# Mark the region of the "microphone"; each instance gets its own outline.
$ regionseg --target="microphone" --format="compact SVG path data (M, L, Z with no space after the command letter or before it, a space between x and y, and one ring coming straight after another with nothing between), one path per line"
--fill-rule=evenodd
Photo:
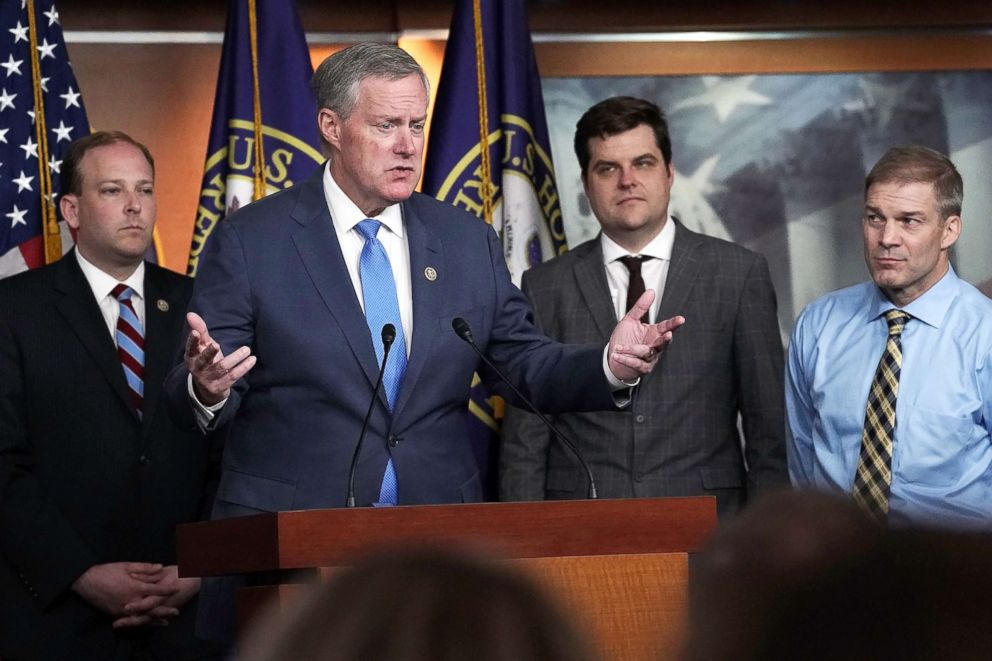
M452 327L458 336L470 346L484 363L494 371L544 424L552 432L562 445L572 453L586 473L588 481L588 499L598 499L594 478L587 463L573 442L560 432L552 422L534 406L532 402L516 387L504 373L489 360L474 342L471 329L468 323L462 317L455 317L452 321Z
M396 338L396 330L394 324L386 323L381 330L381 337L384 353L377 380L369 406L363 423L357 443L352 455L348 478L348 493L345 507L355 508L355 490L354 486L357 468L357 463L377 396L383 381L385 369L391 346Z

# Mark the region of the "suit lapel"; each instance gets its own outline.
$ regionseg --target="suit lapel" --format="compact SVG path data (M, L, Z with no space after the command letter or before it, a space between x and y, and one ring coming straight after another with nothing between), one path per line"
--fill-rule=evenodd
M617 323L614 305L609 291L599 234L596 239L588 242L576 249L583 251L574 264L573 269L577 289L581 294L597 328L604 337L609 337Z
M117 350L90 287L83 274L73 249L58 262L58 269L55 280L55 289L60 296L56 304L57 309L67 322L69 327L92 358L109 383L113 390L129 410L133 412L133 407L121 365L117 357Z
M400 412L415 390L415 385L432 353L431 349L438 332L437 324L441 309L446 280L451 274L446 273L441 241L427 227L413 209L414 204L409 200L402 204L404 226L409 246L413 311L413 336L409 362L404 376L399 399L394 412L394 417ZM432 268L436 274L436 280L429 280L426 276L427 268Z
M156 405L166 376L178 358L179 346L174 332L182 322L180 318L185 314L186 300L181 297L177 297L172 289L167 285L162 273L151 265L147 265L144 285L145 307L145 352L144 407L143 426L147 427L153 418Z
M323 302L342 330L346 341L368 380L371 389L378 377L378 364L368 326L355 292L333 225L324 195L322 178L325 169L321 166L301 187L300 196L291 216L300 225L293 235L293 240L302 261Z
M664 320L676 315L685 309L685 305L700 266L696 253L699 243L699 235L687 229L680 223L676 222L677 229L672 250L672 257L658 314L658 320Z

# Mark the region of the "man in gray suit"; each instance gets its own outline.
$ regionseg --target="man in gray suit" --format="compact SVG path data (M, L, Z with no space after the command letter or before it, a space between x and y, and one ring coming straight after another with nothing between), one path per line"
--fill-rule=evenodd
M631 406L624 411L562 414L553 419L561 431L576 444L591 467L600 497L716 495L719 515L735 513L755 492L787 484L784 439L783 351L778 328L775 294L765 258L738 245L691 232L667 213L674 172L667 124L661 110L649 101L616 96L592 106L579 121L574 142L586 194L603 231L600 236L524 274L522 288L533 304L538 328L561 342L605 342L616 322L646 288L660 292L647 315L654 320L679 314L687 318L679 339L665 350L655 371L641 378ZM503 501L585 498L588 484L582 468L533 414L509 407L504 422L500 469L500 494ZM742 442L737 423L740 416L746 442Z

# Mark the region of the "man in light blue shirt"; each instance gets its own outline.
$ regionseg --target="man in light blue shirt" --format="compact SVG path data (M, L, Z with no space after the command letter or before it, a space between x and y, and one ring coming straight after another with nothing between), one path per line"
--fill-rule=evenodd
M852 493L860 504L892 524L920 523L964 527L992 527L992 301L956 275L947 257L961 230L962 180L951 161L937 152L920 147L890 149L867 175L863 224L865 259L873 280L823 296L808 306L796 321L789 348L786 394L789 429L788 462L794 485Z

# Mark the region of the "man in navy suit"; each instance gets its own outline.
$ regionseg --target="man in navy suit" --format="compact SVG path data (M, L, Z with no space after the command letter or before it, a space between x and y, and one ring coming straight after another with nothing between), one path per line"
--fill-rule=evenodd
M76 233L76 247L53 264L0 281L0 656L6 659L203 659L220 651L193 636L199 579L177 577L175 525L199 519L206 512L211 443L195 429L177 429L162 398L162 383L182 345L184 315L192 290L192 280L144 261L156 218L153 159L147 149L124 133L99 131L72 143L61 169L64 194L58 199L63 216ZM143 347L142 357L121 358L124 346ZM122 317L131 324L127 331L118 326Z
M312 79L318 102L318 128L329 159L310 179L241 209L215 231L205 251L188 316L191 329L184 364L173 371L168 387L176 413L206 428L232 421L213 517L220 518L267 511L344 506L349 464L370 400L377 399L357 468L357 503L413 504L481 501L483 487L466 437L469 389L479 359L452 329L452 318L462 317L470 324L476 344L544 411L611 409L626 396L628 386L653 368L657 356L683 319L677 317L655 325L639 323L654 294L649 293L616 328L608 345L559 345L534 329L529 304L510 279L495 231L464 212L413 191L420 177L428 97L426 77L417 63L401 49L384 44L360 44L328 57ZM398 336L388 360L399 365L381 392L374 392L383 352L380 330L382 318L393 322ZM373 276L387 276L389 286L369 285ZM371 239L365 230L370 224L378 230ZM381 265L371 276L369 259Z

